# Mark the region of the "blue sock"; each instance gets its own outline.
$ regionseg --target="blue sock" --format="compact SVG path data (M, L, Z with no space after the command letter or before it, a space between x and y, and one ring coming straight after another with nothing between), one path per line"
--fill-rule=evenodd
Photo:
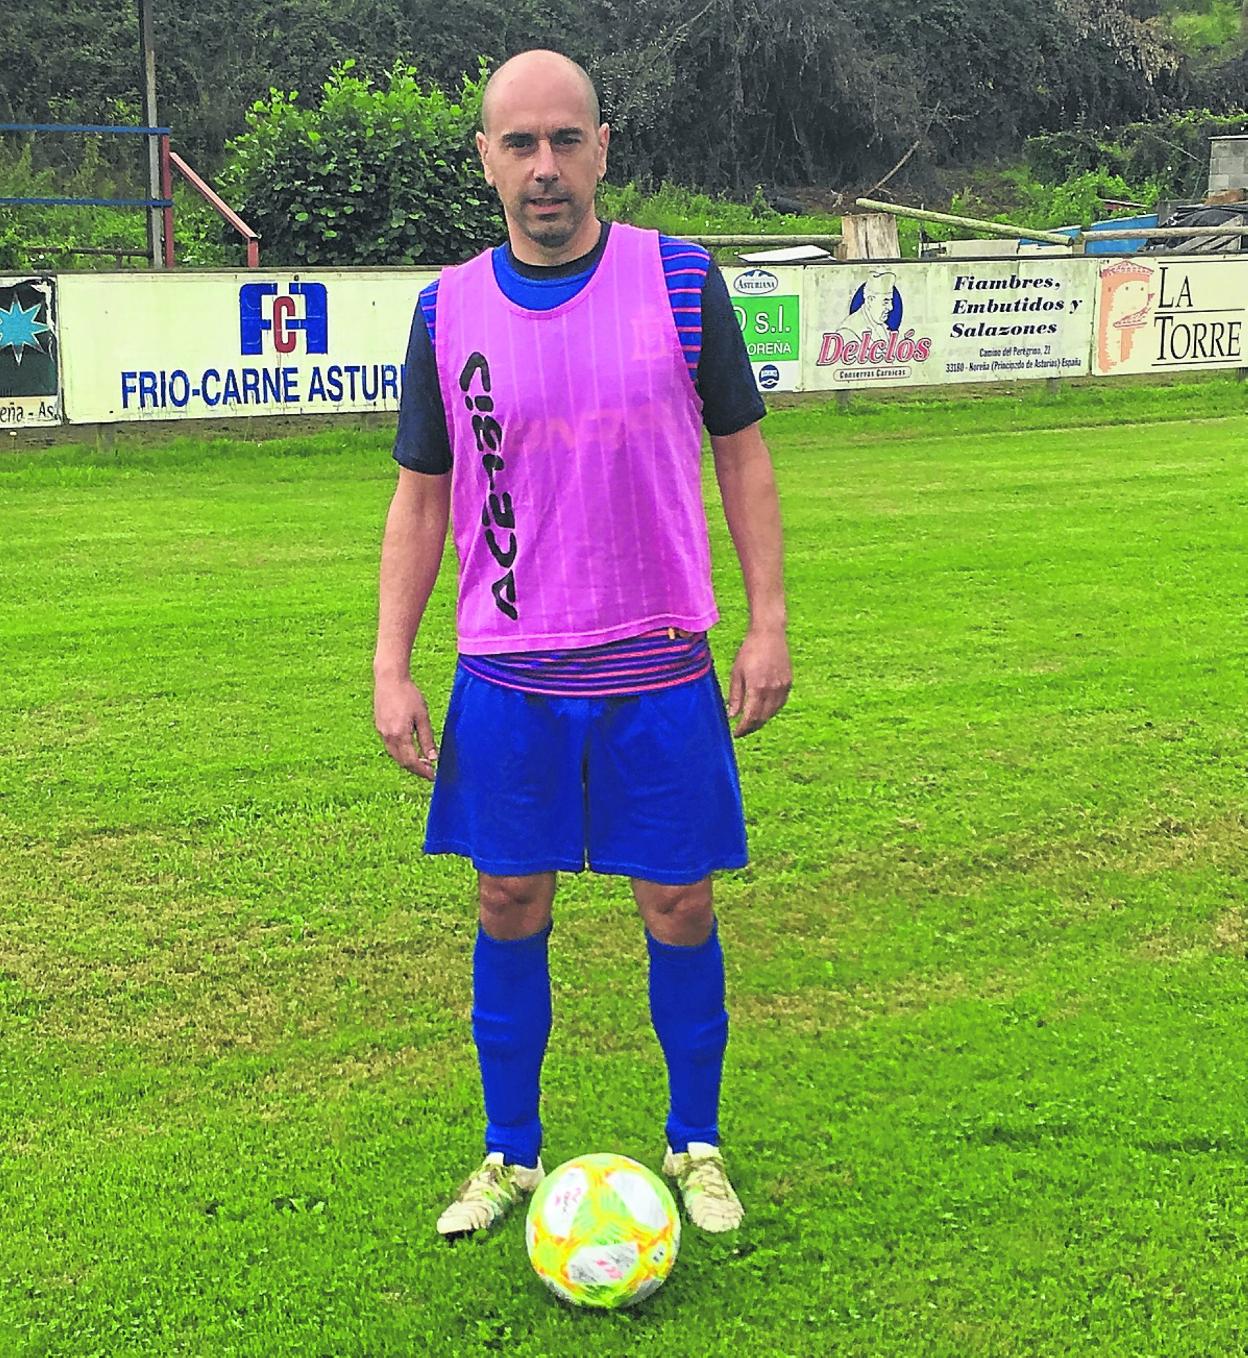
M716 920L706 941L696 946L667 945L646 932L650 960L649 989L652 1021L666 1060L669 1079L670 1107L666 1127L668 1141L674 1151L684 1152L691 1140L718 1145L718 1107L721 1076L728 1035L723 957Z
M549 924L541 932L512 942L494 939L479 927L474 953L472 1026L479 1059L487 1121L485 1143L486 1153L501 1152L506 1162L535 1167L543 1138L539 1114L540 1074L551 1027L552 1015L547 943L553 925Z

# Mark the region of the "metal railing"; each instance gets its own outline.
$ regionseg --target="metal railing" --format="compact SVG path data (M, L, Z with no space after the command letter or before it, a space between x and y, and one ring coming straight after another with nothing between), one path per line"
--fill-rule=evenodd
M39 244L26 247L32 259L37 260L46 257L60 255L79 255L114 258L119 271L122 267L122 260L130 258L148 259L148 252L144 249L134 249L126 247L97 246L93 247L79 247Z
M0 133L132 135L158 139L160 197L114 198L82 196L0 196L0 206L106 206L160 210L161 225L159 249L152 261L154 267L172 268L175 264L172 176L174 168L186 181L246 242L248 268L259 268L259 236L170 146L171 128L158 126L127 126L84 124L44 124L0 123ZM119 257L138 257L140 251L81 248L63 249L59 253L90 254L100 253Z
M957 226L1005 238L1048 243L1069 248L1073 253L1082 254L1087 241L1204 238L1226 237L1248 238L1248 222L1219 224L1210 226L1172 227L1151 226L1096 229L1083 228L1066 233L1027 229L1005 224L887 203L867 198L856 199L857 206L901 217Z
M782 235L751 234L701 235L681 236L685 240L708 247L759 246L771 245L781 248L792 246L811 245L826 247L835 247L841 243L842 237L837 234L786 234Z
M179 154L169 150L167 139L161 145L161 165L162 187L171 177L171 170L175 168L182 177L245 241L247 254L247 268L259 268L259 234L244 221ZM167 267L174 267L172 220L165 238L165 261Z
M131 198L78 197L57 195L43 196L0 196L0 206L103 206L145 209L149 212L159 211L166 240L172 238L173 206L169 184L161 184L161 197ZM38 124L0 123L0 132L46 134L91 134L154 137L167 146L170 133L169 127L83 124ZM153 244L153 266L161 263Z

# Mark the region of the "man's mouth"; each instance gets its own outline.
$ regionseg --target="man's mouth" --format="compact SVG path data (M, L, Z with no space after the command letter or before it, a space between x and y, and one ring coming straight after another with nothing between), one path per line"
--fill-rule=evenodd
M530 205L540 210L549 210L557 208L565 204L568 200L562 197L536 197L529 200Z

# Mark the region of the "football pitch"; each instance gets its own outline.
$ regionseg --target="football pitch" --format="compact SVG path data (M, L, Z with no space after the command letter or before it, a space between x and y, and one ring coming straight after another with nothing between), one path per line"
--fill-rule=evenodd
M1248 1339L1248 388L1220 380L1186 385L782 409L766 421L785 511L795 692L774 724L738 745L754 862L717 883L732 1024L722 1114L725 1151L749 1215L737 1237L686 1236L672 1278L634 1313L572 1312L529 1271L518 1216L489 1238L446 1246L432 1229L445 1198L480 1156L480 1092L468 1025L474 877L463 862L419 854L427 789L384 758L371 725L371 664L379 536L394 477L385 432L351 429L259 443L195 438L0 453L0 1355L331 1358L438 1355L936 1358L1244 1354ZM619 879L564 876L551 940L555 1025L545 1076L546 1164L606 1149L660 1165L666 1078L647 1014L643 932ZM450 558L417 644L415 671L440 725L454 662ZM736 565L708 475L721 624L712 637L725 676L746 619Z

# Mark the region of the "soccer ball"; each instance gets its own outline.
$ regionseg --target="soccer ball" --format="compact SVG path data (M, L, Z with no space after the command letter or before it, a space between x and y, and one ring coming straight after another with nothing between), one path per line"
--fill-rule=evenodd
M665 1184L644 1165L618 1154L589 1154L569 1160L548 1174L531 1197L526 1220L526 1241L529 1258L537 1274L559 1296L572 1304L602 1308L631 1306L660 1288L673 1266L679 1246L680 1222L674 1199Z

